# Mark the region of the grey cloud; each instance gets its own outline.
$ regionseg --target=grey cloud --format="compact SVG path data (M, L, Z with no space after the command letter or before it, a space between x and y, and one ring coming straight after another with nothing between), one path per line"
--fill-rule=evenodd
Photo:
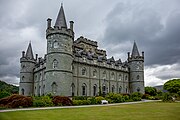
M162 11L158 11L159 7L158 9L154 9L147 4L146 2L142 2L138 4L131 4L128 2L126 3L120 3L116 5L114 9L110 12L106 18L106 24L107 24L105 32L103 39L104 45L111 44L112 47L112 45L123 44L128 41L133 43L133 40L136 40L137 43L139 48L145 52L146 65L151 65L156 64L163 65L168 64L172 64L178 62L177 60L180 59L179 51L180 51L179 45L180 43L180 33L179 35L180 28L179 15L180 9L176 8L178 9L176 11L172 11L166 14L169 14L167 18L165 18L158 12L164 12ZM127 47L129 52L132 48L132 46L131 46L127 44ZM119 51L113 52L115 51L111 52L117 54ZM161 21L165 21L164 23Z

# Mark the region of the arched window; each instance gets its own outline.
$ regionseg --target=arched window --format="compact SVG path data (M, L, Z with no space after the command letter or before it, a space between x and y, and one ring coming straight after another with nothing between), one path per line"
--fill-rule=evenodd
M84 68L86 67L82 68L82 75L86 75L86 68Z
M71 88L71 92L73 97L75 93L75 87L74 83L72 83Z
M43 85L42 95L46 94L45 93L45 85Z
M116 92L115 91L115 87L116 86L112 85L112 93Z
M128 93L128 88L126 86L126 93Z
M125 78L126 82L128 78L126 74Z
M39 81L43 80L42 79L42 74L40 73L39 77Z
M93 77L97 77L97 73L96 68L93 72Z
M98 85L94 84L93 89L93 96L96 96L97 94L97 86Z
M43 95L42 94L41 86L39 86L39 96Z
M106 94L106 86L104 84L102 87L102 93L104 97Z
M103 79L106 79L106 71L104 71L103 74Z
M52 93L55 95L57 91L57 86L56 82L53 82L51 86L52 86Z
M122 75L120 73L119 75L119 79L121 82L122 78Z
M83 83L82 88L82 96L87 96L87 87L85 83Z
M58 66L58 62L55 58L53 61L53 68L57 68Z
M137 91L138 92L140 92L140 88L138 86Z
M114 72L112 72L111 75L111 79L113 79L114 81L115 75L114 77Z
M25 77L23 75L22 77L22 81L24 81Z
M140 78L139 74L138 76L137 74L137 80L141 79Z
M23 96L25 92L25 91L22 87L21 92Z
M119 88L119 93L121 93L122 89L121 85Z
M56 41L54 41L53 46L55 48L59 48L59 43Z

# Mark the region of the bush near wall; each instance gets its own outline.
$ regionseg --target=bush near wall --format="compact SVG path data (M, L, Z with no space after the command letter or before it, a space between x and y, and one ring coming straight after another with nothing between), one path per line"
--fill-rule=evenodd
M42 96L38 97L40 96L37 96L33 97L33 106L36 107L43 107L54 106L54 105L51 98L48 96Z
M32 97L27 97L22 95L14 94L10 96L5 98L0 99L0 105L4 107L12 108L25 107L31 107L33 103L33 101Z
M54 105L59 106L69 106L73 105L73 104L72 100L68 97L62 96L55 96L52 98L52 103L53 101Z

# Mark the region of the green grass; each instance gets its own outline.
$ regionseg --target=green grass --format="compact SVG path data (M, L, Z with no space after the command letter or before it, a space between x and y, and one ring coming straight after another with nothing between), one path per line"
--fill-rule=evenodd
M180 103L169 103L158 102L154 103L148 103L130 104L126 105L108 106L95 107L83 108L68 108L60 109L46 110L26 111L20 111L10 112L0 113L0 120L180 120Z

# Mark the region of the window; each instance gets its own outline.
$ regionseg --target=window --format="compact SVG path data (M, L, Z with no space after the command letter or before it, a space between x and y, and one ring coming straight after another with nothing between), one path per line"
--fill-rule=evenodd
M104 71L103 74L103 79L107 78L106 77L106 71Z
M138 76L137 74L137 80L141 79L140 78L139 74Z
M75 93L75 87L74 83L72 83L71 88L71 92L73 97Z
M45 85L43 85L42 95L46 94L45 93Z
M85 57L82 58L84 63L85 61L86 63L86 58Z
M42 95L41 86L39 86L39 96L41 96Z
M54 41L53 46L55 48L59 48L59 43L56 41Z
M58 66L58 62L55 58L53 61L53 68L57 68Z
M97 64L97 60L93 60L94 64Z
M128 93L128 88L126 86L126 93Z
M93 87L93 96L96 96L97 94L97 87L96 83Z
M121 93L122 89L121 85L119 88L119 93Z
M24 91L25 92L23 88L21 90L22 95L24 95Z
M85 96L87 95L87 88L86 90L87 87L85 83L82 85L82 95Z
M106 86L104 84L102 88L103 94L103 96L106 95Z
M96 77L97 75L97 71L95 69L93 72L93 77Z
M112 85L112 93L116 92L115 91L115 87L116 86Z
M82 68L82 75L86 75L86 68L84 68L86 67Z
M55 95L57 91L57 85L54 81L51 86L52 86L52 93Z
M22 81L24 81L25 77L23 75L22 77Z
M128 79L126 74L125 79L126 81Z
M120 73L119 75L119 79L121 82L122 78L122 75Z
M111 78L114 79L114 72L111 73Z
M140 88L138 86L137 91L138 92L140 92Z

